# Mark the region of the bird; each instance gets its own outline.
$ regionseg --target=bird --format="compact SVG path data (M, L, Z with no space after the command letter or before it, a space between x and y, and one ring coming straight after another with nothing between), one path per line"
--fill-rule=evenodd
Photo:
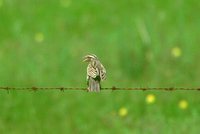
M106 70L95 54L89 54L83 57L83 62L87 62L88 63L87 70L87 82L88 88L86 89L90 92L100 92L101 87L100 82L105 80L106 78Z

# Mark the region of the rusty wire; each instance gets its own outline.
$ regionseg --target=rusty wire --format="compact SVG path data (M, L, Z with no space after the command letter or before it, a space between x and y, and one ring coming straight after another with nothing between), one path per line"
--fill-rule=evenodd
M113 90L111 91L120 90L138 90L147 91L151 90L164 91L168 91L185 90L193 90L200 91L200 88L195 88L179 87L141 87L125 88L126 87L122 88L113 86L114 87L105 88L101 88L101 90ZM87 88L77 87L38 87L34 86L32 87L0 87L0 90L4 90L8 91L13 90L26 90L30 91L45 90L58 90L62 91L69 90L83 90L87 91Z

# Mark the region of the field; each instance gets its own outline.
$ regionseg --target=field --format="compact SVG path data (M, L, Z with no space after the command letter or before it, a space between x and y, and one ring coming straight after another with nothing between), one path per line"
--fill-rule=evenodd
M92 53L96 54L107 69L107 80L102 83L102 87L191 87L200 87L200 64L199 60L200 54L200 16L199 12L200 6L200 2L196 0L180 0L174 1L170 0L166 1L158 0L148 1L142 0L118 1L114 0L102 1L84 0L80 1L64 0L57 1L49 0L36 0L28 1L22 0L18 1L0 0L0 87L8 86L12 87L86 87L86 70L87 64L82 62L82 57L88 53ZM67 133L80 134L108 134L112 133L127 134L131 133L136 134L198 134L200 130L200 92L196 91L175 91L171 92L163 91L103 91L100 93L90 93L83 91L67 91L63 92L59 91L6 91L0 90L0 134L57 134Z

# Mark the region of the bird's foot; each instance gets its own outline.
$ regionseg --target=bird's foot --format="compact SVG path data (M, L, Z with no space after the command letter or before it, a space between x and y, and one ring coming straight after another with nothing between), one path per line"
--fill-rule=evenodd
M88 93L90 90L88 86L87 91Z

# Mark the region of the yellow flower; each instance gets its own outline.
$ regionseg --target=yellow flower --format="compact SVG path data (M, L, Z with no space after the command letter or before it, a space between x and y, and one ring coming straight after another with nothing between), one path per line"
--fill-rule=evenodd
M128 112L127 108L123 107L121 109L120 107L118 114L120 115L118 116L125 117L128 113Z
M146 102L147 104L151 104L155 102L156 99L154 94L148 94L146 97Z
M173 49L172 47L171 53L173 57L177 58L181 56L182 52L180 48L178 47L174 47Z
M60 2L61 6L65 7L65 8L70 6L71 1L69 0L60 0Z
M35 36L35 41L39 43L43 42L44 38L44 37L43 33L39 32L40 33L36 33Z
M184 110L188 108L188 102L185 100L181 100L179 103L179 108Z

